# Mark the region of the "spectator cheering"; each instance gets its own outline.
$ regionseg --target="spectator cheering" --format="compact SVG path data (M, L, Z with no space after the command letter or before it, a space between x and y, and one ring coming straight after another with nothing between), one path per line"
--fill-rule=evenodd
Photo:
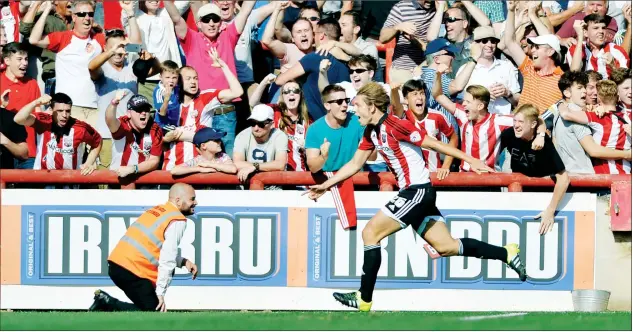
M128 90L117 90L114 97L106 109L105 120L113 139L112 150L112 161L109 168L117 173L119 177L125 177L131 174L142 174L157 169L162 151L162 133L157 124L153 122L150 116L151 105L147 99L140 95L135 95L130 98L125 98ZM126 115L117 118L117 108L123 99L128 99Z
M198 73L194 68L187 66L180 69L180 79L178 85L181 89L179 99L181 105L178 123L178 127L168 133L164 137L165 142L170 143L170 148L165 152L164 170L170 170L176 165L181 164L196 157L198 153L191 142L195 133L201 126L212 127L217 127L213 118L216 113L221 114L221 104L230 102L243 93L241 85L226 63L220 58L216 50L212 48L207 54L214 59L213 67L221 68L230 85L228 89L219 90L215 89L200 91ZM233 149L234 137L226 136L222 139L228 154Z
M43 32L47 17L52 9L50 1L43 3L42 14L35 25L29 38L30 44L50 50L56 54L55 68L56 78L56 84L55 91L68 95L73 102L72 111L72 117L85 122L96 128L99 118L103 117L103 113L99 117L98 106L98 94L87 70L90 61L102 52L105 47L105 34L93 32L93 28L95 9L92 1L81 0L72 2L73 6L73 30L53 32L42 38Z
M6 66L6 69L0 73L0 83L3 99L8 97L8 102L3 106L6 110L15 114L25 106L41 97L41 93L36 80L25 76L28 68L28 57L26 45L16 42L12 42L5 45L2 50L2 64ZM37 150L36 143L36 135L33 127L27 126L26 129L27 133L28 159L24 160L17 159L15 168L20 169L33 169ZM41 111L38 105L36 111Z
M594 174L591 158L602 159L623 159L630 158L630 152L606 148L597 143L593 139L591 129L586 125L580 124L570 121L564 120L560 115L559 108L562 104L571 112L581 112L586 103L586 91L585 87L588 83L588 74L579 72L566 72L561 78L558 84L564 99L550 108L553 115L554 113L552 136L555 142L555 146L559 155L565 166L566 170L571 173Z
M573 26L577 34L577 43L571 46L566 56L566 60L570 65L571 71L590 70L594 70L601 74L603 78L609 78L613 69L624 67L628 67L629 57L626 51L621 47L613 43L606 42L605 37L605 30L607 23L607 18L598 14L591 14L585 17L583 21L576 21ZM585 35L587 39L585 42Z
M289 81L281 87L281 92L279 104L267 104L274 109L274 117L273 126L284 132L288 137L288 161L287 170L292 171L307 171L305 148L305 141L308 128L312 122L309 117L307 108L303 94L299 84L294 81ZM275 80L275 75L269 74L260 84L251 97L250 102L253 107L259 104L261 94L265 88Z
M554 228L554 215L569 185L570 181L565 166L557 152L549 136L545 135L543 149L535 150L531 149L537 137L537 127L539 123L539 111L535 106L527 104L516 109L512 128L506 129L501 135L501 149L507 148L511 156L511 167L513 171L532 177L543 177L548 176L552 178L556 184L550 204L535 219L542 219L539 232L542 236Z
M38 135L37 155L35 160L34 169L60 170L65 169L80 169L82 175L90 175L97 167L96 160L101 149L102 138L96 130L88 124L71 116L72 99L64 93L57 93L52 96L45 95L26 105L15 115L14 120L17 124L33 127ZM53 113L40 112L32 114L37 107L47 105L50 101ZM82 163L86 143L91 149L84 163Z

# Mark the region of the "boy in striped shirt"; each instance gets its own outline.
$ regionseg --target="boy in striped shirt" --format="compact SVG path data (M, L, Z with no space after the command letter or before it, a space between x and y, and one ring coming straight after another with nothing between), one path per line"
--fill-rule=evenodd
M585 17L583 21L577 20L573 26L577 34L577 43L571 46L566 56L566 62L569 64L572 71L579 71L583 69L588 70L594 70L601 74L604 78L609 78L613 69L620 68L627 68L629 64L629 55L622 47L610 42L606 42L605 31L609 19L599 14L590 14Z
M463 104L455 103L442 93L439 82L447 66L443 66L437 70L436 79L432 92L433 96L439 104L456 117L461 137L461 150L467 154L485 162L487 166L493 167L500 151L500 136L504 130L513 127L513 117L489 113L488 106L490 99L490 93L486 88L480 85L471 85L465 91ZM533 150L539 150L543 147L546 128L543 121L539 120L539 125L537 129L537 137L533 142ZM461 170L467 172L472 170L470 165L462 160Z

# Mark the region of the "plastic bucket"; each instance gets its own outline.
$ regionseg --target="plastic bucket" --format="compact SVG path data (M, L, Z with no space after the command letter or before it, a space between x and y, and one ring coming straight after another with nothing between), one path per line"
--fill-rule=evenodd
M573 290L572 292L573 306L575 311L588 312L599 312L604 311L607 309L610 296L610 291L588 289L586 290Z

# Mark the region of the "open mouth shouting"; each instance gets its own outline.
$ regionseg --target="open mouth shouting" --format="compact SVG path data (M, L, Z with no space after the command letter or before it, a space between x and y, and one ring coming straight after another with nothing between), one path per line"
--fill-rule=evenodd
M224 2L219 4L219 7L221 11L221 17L224 19L230 18L232 16L231 9L231 4L227 2Z

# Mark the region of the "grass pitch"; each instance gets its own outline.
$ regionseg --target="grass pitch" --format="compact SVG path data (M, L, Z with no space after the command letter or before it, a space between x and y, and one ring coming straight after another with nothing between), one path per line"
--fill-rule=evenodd
M524 313L478 312L372 312L368 313L352 312L317 312L206 311L202 312L178 312L156 313L133 312L123 313L63 312L0 312L0 330L7 330L632 330L631 312L582 313L575 312L563 313L546 313L542 312Z

